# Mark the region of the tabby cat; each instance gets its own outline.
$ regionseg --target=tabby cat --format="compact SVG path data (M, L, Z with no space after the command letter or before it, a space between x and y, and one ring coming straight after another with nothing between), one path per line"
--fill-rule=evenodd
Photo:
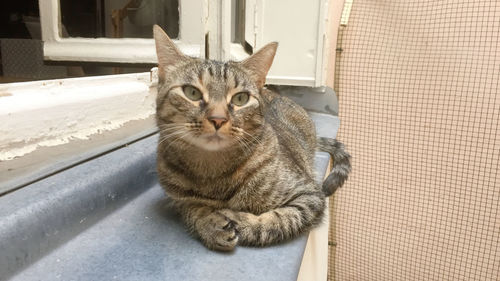
M157 166L160 182L173 201L190 231L201 239L208 248L225 251L232 250L237 245L263 246L289 239L309 230L321 221L325 207L325 198L344 182L350 170L349 155L343 149L342 144L332 139L316 139L314 124L303 108L292 101L265 88L265 78L273 60L278 44L270 43L242 62L222 62L188 57L181 53L160 27L154 26L154 34L159 65L158 71L157 124L160 130ZM334 167L322 186L316 183L313 168L314 153L317 148L331 153L334 158Z

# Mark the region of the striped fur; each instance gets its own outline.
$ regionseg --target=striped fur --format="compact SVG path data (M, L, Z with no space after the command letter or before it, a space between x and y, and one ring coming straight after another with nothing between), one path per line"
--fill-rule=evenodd
M346 152L343 144L335 139L325 138L320 137L317 141L317 145L318 149L322 151L327 152L332 156L333 160L333 165L332 169L330 173L323 183L322 187L324 192L326 196L329 196L335 192L346 181L351 170L351 166L350 161L351 156Z
M290 239L310 229L321 222L325 207L325 195L320 185L315 182L313 167L314 153L318 145L316 139L314 124L303 109L292 101L264 88L264 81L278 44L270 43L244 62L222 62L192 58L182 55L158 26L154 30L159 62L159 86L157 101L157 123L160 130L157 164L160 182L174 203L189 230L211 249L226 251L231 250L237 245L263 246ZM237 106L231 102L232 97L240 92L249 93L249 102L243 106ZM198 89L203 98L196 100L188 99L184 91L187 84ZM225 122L219 127L210 120L214 115ZM331 150L327 144L319 147Z

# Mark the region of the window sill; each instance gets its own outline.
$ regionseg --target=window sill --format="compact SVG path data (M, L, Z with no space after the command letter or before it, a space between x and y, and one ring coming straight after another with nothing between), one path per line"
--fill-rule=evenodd
M36 159L30 156L44 149L46 153L39 158L54 156L49 149L62 151L67 148L67 144L78 143L82 148L85 146L92 147L91 143L98 139L103 139L116 138L118 134L113 133L132 123L151 119L155 111L156 83L154 77L154 72L144 73L52 80L7 84L0 85L0 173L0 194L14 188L12 161L23 162L23 158L30 159L28 163L31 169L35 168ZM141 127L128 131L129 135L133 135L141 131ZM149 122L148 128L143 129L150 129L155 126ZM40 166L41 171L49 171ZM24 180L30 180L28 175Z

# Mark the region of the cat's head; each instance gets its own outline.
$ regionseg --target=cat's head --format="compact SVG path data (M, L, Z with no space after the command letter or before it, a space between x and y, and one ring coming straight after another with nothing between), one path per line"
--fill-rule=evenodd
M161 134L161 141L171 144L190 144L209 151L217 151L236 146L244 147L255 141L255 136L259 134L264 123L263 108L263 100L260 93L265 83L265 79L274 57L277 47L277 43L269 43L243 62L221 62L188 57L181 52L159 26L154 26L154 33L158 62L158 71L159 81L157 103L157 121Z

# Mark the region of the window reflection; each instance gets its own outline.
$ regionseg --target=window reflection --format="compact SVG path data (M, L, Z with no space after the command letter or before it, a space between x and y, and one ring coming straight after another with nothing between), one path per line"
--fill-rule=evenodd
M70 0L60 0L62 26L62 37L80 37L95 38L99 37L116 38L152 38L152 26L156 24L160 25L167 33L172 38L177 38L179 33L179 5L178 0L82 0L78 1Z

